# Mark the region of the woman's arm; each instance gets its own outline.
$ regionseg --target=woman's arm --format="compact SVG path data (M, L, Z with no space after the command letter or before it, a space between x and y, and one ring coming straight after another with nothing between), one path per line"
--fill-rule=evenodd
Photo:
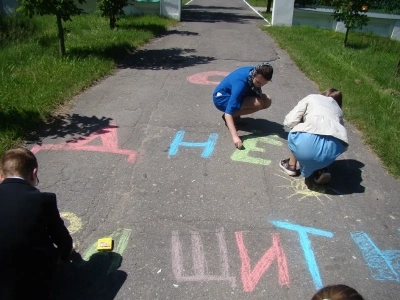
M302 119L307 109L307 106L309 101L310 100L306 97L301 100L298 103L286 116L284 121L284 125L285 127L292 128L302 121Z
M233 116L229 114L225 113L225 118L227 125L232 137L235 147L239 149L242 148L242 142L237 133L233 118Z

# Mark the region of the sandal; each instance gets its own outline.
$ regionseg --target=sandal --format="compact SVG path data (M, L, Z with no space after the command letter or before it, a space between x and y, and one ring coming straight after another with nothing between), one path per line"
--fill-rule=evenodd
M289 159L284 159L280 161L279 166L290 176L295 176L297 175L296 166L294 165L290 165L289 162L290 159L288 158Z

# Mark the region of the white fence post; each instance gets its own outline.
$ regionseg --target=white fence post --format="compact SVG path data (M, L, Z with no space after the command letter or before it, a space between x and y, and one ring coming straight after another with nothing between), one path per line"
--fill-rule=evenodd
M169 17L175 19L179 21L181 20L181 0L160 0L160 14L163 16Z
M277 25L292 26L293 15L294 5L294 0L274 0L273 4L272 15L272 25Z

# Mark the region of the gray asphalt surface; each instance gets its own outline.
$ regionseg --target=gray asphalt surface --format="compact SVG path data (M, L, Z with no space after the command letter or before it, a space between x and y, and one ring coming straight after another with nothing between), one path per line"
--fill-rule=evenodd
M355 288L368 299L400 299L400 244L399 183L383 169L378 159L363 143L357 130L347 123L350 147L331 167L333 179L328 186L316 192L306 189L303 177L289 178L278 166L279 160L288 157L285 132L282 126L283 118L303 96L318 92L318 87L301 73L285 51L277 47L272 38L257 27L265 22L241 0L195 0L183 8L181 23L134 54L111 76L103 80L76 98L70 112L59 117L58 125L40 133L40 140L30 145L39 159L40 190L57 193L60 211L71 231L78 254L71 265L60 265L55 292L56 299L308 299L323 285L343 283ZM241 66L257 64L269 60L274 68L274 80L262 89L274 99L270 109L249 116L247 129L239 133L245 140L246 150L237 151L218 111L213 106L211 97L215 84L227 73ZM96 239L114 236L115 245L113 253L96 253Z

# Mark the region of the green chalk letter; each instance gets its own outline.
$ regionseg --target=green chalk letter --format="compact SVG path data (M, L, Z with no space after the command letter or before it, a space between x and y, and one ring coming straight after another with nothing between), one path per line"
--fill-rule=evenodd
M268 137L263 137L251 135L244 137L242 137L244 150L237 149L232 155L231 159L235 161L239 161L249 163L264 165L269 165L271 162L271 160L264 159L262 158L252 157L248 154L253 151L264 153L266 149L257 147L258 142L260 142L276 146L282 146L282 142L276 140L277 136L275 135Z

